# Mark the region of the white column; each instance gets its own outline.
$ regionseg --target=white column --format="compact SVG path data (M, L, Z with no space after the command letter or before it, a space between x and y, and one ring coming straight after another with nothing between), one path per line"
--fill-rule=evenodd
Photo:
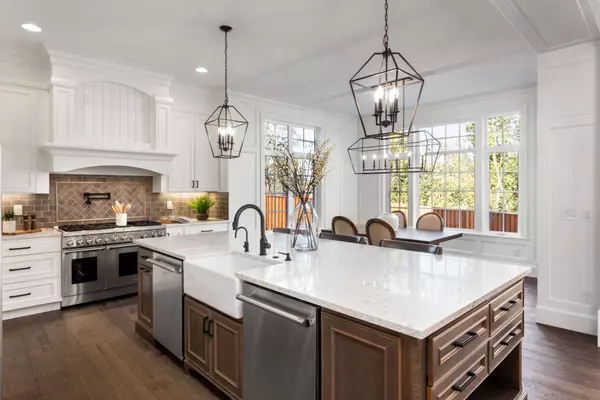
M538 57L538 162L537 190L538 252L539 272L538 305L536 310L537 322L595 335L598 329L597 313L600 303L600 251L598 230L597 203L600 199L598 182L600 167L598 128L598 68L598 43L588 43L543 54Z

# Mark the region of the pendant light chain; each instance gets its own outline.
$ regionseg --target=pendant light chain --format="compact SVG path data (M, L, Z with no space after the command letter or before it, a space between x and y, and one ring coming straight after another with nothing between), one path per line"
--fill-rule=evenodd
M388 47L388 41L389 43L388 36L388 2L389 1L385 0L385 8L384 6L385 14L385 29L383 39L383 44L386 51L387 53Z
M228 42L227 37L228 33L226 31L225 34L225 47L224 51L225 59L225 100L224 102L226 106L228 103Z

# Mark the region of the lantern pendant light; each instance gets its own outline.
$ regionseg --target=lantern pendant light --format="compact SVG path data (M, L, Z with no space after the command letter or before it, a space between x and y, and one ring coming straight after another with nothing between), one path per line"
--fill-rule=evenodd
M367 60L350 80L350 84L354 100L365 136L374 136L386 134L405 134L411 131L415 114L418 107L424 83L424 79L400 53L392 51L389 46L388 27L388 2L385 0L385 11L383 43L383 51L376 52Z
M423 89L424 79L400 53L392 51L389 46L388 27L388 1L385 0L385 23L383 41L383 51L375 52L349 81L364 136L347 148L355 174L391 174L432 172L436 165L441 143L429 132L423 130L413 131L413 124Z
M244 143L248 127L248 122L235 106L229 104L228 93L228 46L227 35L233 29L229 26L221 26L220 29L225 35L225 97L223 105L219 106L210 116L205 123L205 127L212 153L214 158L225 159L239 158Z

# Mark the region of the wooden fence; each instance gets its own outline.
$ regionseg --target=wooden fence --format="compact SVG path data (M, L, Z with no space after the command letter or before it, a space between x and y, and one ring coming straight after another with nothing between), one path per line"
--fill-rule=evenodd
M283 195L267 195L265 203L266 207L265 213L266 219L266 229L271 230L274 228L286 228L288 219L287 202L287 196ZM450 228L475 229L475 212L471 210L437 209L432 210L444 218L446 227ZM489 227L490 231L518 233L518 214L514 213L499 213L489 212ZM406 209L406 206L392 206L392 209ZM421 214L429 212L430 208L421 208ZM294 207L298 204L299 198L294 198ZM504 230L502 224L504 218Z

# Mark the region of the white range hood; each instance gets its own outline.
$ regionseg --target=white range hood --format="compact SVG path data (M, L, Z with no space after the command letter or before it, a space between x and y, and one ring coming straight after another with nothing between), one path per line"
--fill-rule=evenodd
M112 174L118 168L145 170L152 174L168 175L171 171L171 163L176 154L154 150L117 149L94 148L54 143L46 143L44 149L49 154L48 165L51 173L68 173L83 169L92 169L97 174Z

